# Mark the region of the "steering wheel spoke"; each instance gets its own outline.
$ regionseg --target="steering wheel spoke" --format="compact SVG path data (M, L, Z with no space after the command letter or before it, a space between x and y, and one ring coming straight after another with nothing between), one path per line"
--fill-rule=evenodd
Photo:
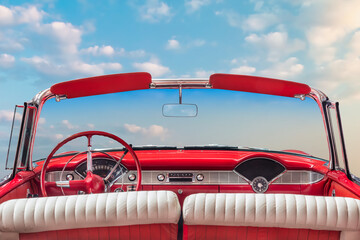
M124 140L112 134L106 132L94 131L88 131L86 132L81 132L73 135L67 138L58 144L52 151L46 159L43 164L40 176L40 183L41 191L43 196L47 196L46 188L53 187L68 188L72 190L79 191L83 191L88 194L93 193L98 193L105 192L107 188L111 187L112 182L109 187L108 179L111 175L119 165L121 161L129 151L134 160L137 170L137 181L136 191L140 190L141 182L141 169L139 161L134 151L131 146L127 144ZM88 140L87 163L87 176L82 180L61 181L51 182L45 182L45 176L48 164L53 157L57 150L67 143L77 138L86 136ZM97 175L92 172L92 153L91 138L96 135L107 137L112 139L120 143L126 148L122 156L114 167L108 175L104 179Z

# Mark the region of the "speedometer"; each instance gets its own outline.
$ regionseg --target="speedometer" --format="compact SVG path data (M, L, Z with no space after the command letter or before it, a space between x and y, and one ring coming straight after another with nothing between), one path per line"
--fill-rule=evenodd
M107 176L111 171L113 169L117 162L111 159L98 158L94 158L92 162L93 162L93 173L103 178L107 177ZM124 165L119 164L111 175L108 180L108 182L112 182L119 178L123 174L128 170L123 166ZM87 162L85 161L76 167L75 171L80 177L85 178L87 174Z
M263 177L259 176L259 177L254 178L251 184L254 191L258 193L262 193L266 192L268 188L268 184L267 180Z

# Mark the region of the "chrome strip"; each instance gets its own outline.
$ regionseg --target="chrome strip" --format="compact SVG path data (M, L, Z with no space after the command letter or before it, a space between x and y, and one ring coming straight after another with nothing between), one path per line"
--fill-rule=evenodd
M70 188L70 186L69 181L57 181L55 182L57 187L66 188Z
M62 179L60 179L61 173L63 171L52 171L54 172L50 172L46 173L45 178L46 181L48 182L65 181L69 181L66 178L66 177L68 174L72 174L74 178L73 180L81 180L82 178L77 174L73 171L65 171L64 170Z
M142 185L248 185L249 183L239 176L239 175L232 171L208 171L210 170L202 171L196 170L174 171L170 170L160 171L146 171L142 170ZM312 171L302 170L288 170L270 184L280 185L291 184L311 184L316 183L320 181L324 178L323 174ZM167 177L169 173L193 173L194 175L193 182L168 182ZM54 171L46 174L46 181L67 181L66 175L71 174L74 176L74 180L80 180L81 178L73 171L64 171L63 178L64 179L60 179L61 171ZM131 173L137 175L137 171L128 171L123 177L118 180L115 184L135 184L137 181L130 181L128 177ZM196 178L198 174L204 174L204 180L199 182ZM158 181L157 176L162 173L165 177L165 181Z
M237 175L231 171L210 171L188 170L180 170L178 171L166 170L164 171L142 171L142 185L221 185L228 184L226 185L237 184L247 184L247 182ZM193 173L193 182L168 182L168 173ZM137 171L129 171L124 178L124 184L135 184L128 179L128 175L133 174L137 175ZM204 175L204 181L198 181L195 177L199 174ZM157 176L162 173L165 177L165 181L158 181ZM117 181L121 183L121 180Z
M312 88L311 87L311 91L308 96L314 100L317 104L319 108L322 115L324 126L328 144L329 156L329 169L333 169L335 166L336 157L334 154L334 150L332 145L332 141L333 137L331 129L329 128L328 111L325 107L324 109L323 103L328 101L329 99L324 93L319 90Z
M324 178L323 174L312 171L300 170L288 170L273 182L272 184L312 184L320 181Z

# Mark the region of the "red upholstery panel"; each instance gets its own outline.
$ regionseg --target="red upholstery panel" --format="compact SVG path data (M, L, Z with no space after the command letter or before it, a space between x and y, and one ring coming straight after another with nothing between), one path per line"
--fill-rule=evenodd
M13 199L26 198L27 194L27 190L29 189L32 194L33 192L32 187L30 183L31 182L27 182L23 184L8 192L7 194L0 198L0 203L2 203L8 200Z
M129 226L107 227L96 228L86 229L76 229L53 231L44 232L36 233L24 233L20 234L20 240L75 240L73 239L82 240L143 240L141 239L150 240L177 240L177 232L178 228L177 224L153 224L151 225L135 225Z
M214 74L210 76L210 83L214 89L221 89L239 91L258 93L283 96L290 97L294 97L294 95L309 94L311 90L309 86L305 84L287 81L268 78L241 75L225 74Z
M348 189L342 186L338 183L334 181L332 182L331 183L330 188L328 194L328 196L331 196L333 191L335 190L335 195L337 196L348 197L358 199L360 198L355 194L353 193Z
M291 240L295 239L300 240L338 240L340 237L340 231L311 230L307 229L297 229L275 228L246 227L218 226L192 225L184 225L184 240L197 240L201 239L214 240L226 239L249 240Z
M73 98L111 93L128 91L135 90L147 89L150 87L151 79L151 74L143 72L137 72L139 73L134 73L116 74L100 76L74 80L55 84L50 89L51 92L56 95L65 95L69 98Z

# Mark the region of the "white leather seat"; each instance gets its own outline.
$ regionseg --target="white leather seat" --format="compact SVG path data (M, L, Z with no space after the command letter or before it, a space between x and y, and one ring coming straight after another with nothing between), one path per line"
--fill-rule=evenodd
M231 194L219 193L217 194L207 193L189 195L184 201L183 210L184 224L189 225L245 226L260 227L272 227L337 231L341 231L341 239L360 239L360 201L352 198L298 195L282 194Z
M180 216L180 206L176 193L169 191L141 191L137 192L128 192L82 195L51 197L39 198L17 199L7 201L0 205L0 239L19 239L19 233L25 233L40 232L66 229L117 226L122 226L148 224L157 224L166 223L177 224Z

